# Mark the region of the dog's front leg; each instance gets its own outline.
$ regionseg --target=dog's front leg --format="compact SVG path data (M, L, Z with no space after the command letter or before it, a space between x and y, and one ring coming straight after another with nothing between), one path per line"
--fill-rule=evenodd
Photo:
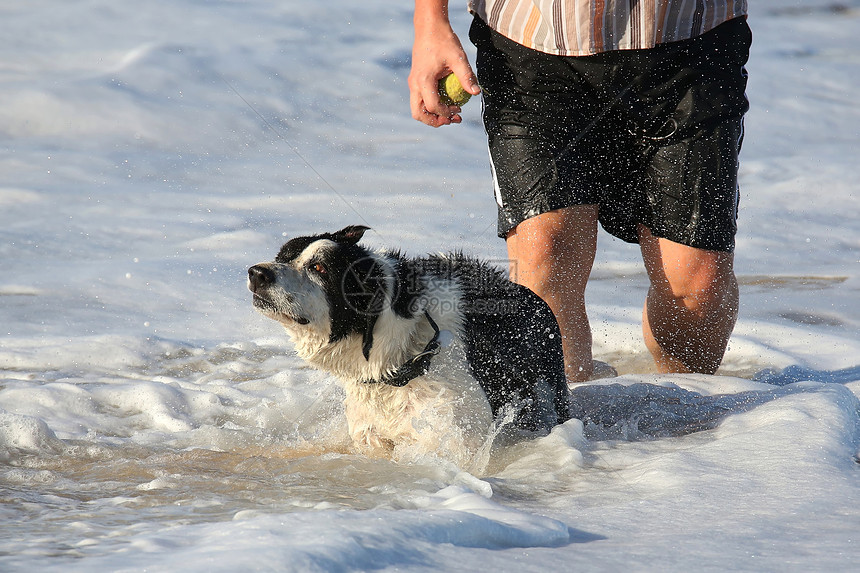
M390 457L394 449L394 442L381 436L372 426L363 426L358 428L350 427L350 434L354 445L357 450L363 454L372 457Z
M391 439L384 437L377 427L374 413L363 402L347 399L345 403L345 410L350 436L356 449L366 455L377 457L390 457L394 448L394 443Z

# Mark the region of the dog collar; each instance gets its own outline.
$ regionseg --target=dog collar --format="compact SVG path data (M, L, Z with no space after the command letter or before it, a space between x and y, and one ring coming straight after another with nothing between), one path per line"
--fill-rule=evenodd
M423 351L414 356L402 365L393 373L378 380L366 380L365 383L381 383L392 386L399 387L404 386L414 379L425 374L429 370L431 358L440 352L440 341L439 343L440 331L434 320L430 316L426 310L424 314L428 321L434 330L434 336L425 347Z

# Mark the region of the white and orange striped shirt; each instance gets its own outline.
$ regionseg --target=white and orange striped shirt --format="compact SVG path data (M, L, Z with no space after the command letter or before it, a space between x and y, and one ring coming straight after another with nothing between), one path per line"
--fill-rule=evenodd
M747 0L469 0L469 9L499 33L525 46L547 53L572 56L588 55L613 50L651 48L658 44L672 42L696 37L729 20L747 14Z

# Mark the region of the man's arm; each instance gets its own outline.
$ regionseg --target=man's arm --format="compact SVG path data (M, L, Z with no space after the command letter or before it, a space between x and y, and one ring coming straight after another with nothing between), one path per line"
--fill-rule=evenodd
M440 102L438 90L438 80L453 72L467 91L476 96L480 91L476 77L469 63L465 52L459 39L451 27L448 15L448 0L415 0L414 25L415 34L412 55L412 67L408 82L410 90L410 106L413 118L433 127L462 122L459 106L447 106Z

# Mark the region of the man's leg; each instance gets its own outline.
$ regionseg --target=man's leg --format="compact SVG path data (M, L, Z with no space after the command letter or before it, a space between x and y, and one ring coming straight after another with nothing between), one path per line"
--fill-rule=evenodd
M592 376L592 339L585 306L585 287L595 259L598 209L596 205L583 205L547 212L519 223L507 236L507 247L510 260L512 280L529 288L547 302L557 319L562 336L566 372L569 381L586 381Z
M714 373L720 364L736 321L738 309L738 284L733 272L733 253L698 249L653 236L647 228L640 225L639 236L642 254L651 284L643 311L643 335L659 371L665 373L678 372Z

